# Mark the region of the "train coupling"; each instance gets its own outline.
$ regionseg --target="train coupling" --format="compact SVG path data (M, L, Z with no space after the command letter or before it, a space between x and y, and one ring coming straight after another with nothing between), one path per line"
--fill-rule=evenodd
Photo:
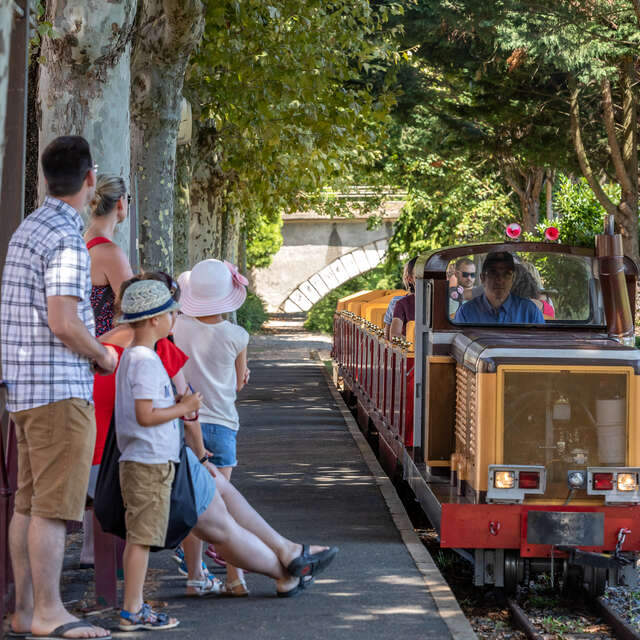
M560 545L555 548L568 554L568 563L576 565L593 567L603 569L620 569L634 562L635 558L617 553L611 554L606 554L581 550L575 547Z

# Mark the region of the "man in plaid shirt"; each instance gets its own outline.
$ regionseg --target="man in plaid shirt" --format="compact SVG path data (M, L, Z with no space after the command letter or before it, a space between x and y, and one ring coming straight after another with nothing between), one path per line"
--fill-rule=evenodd
M116 357L93 337L94 322L90 301L90 259L81 234L84 222L79 214L93 194L96 178L88 142L79 136L58 137L43 152L41 162L49 193L42 206L26 218L15 232L9 245L2 280L0 323L3 374L8 390L7 407L16 426L18 449L18 485L10 531L10 549L16 589L16 607L11 622L11 633L27 633L44 638L110 638L109 632L74 618L62 605L59 586L65 546L66 520L82 520L95 437L92 366L100 373L110 374L116 367Z

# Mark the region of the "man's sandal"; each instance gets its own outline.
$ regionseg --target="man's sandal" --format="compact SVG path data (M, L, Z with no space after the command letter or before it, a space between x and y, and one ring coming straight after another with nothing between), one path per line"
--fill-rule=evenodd
M82 620L77 620L59 626L49 633L42 635L30 634L25 637L29 640L58 640L71 638L64 634L71 630L83 628L91 629L95 628L94 625ZM111 634L108 631L107 634L102 636L98 636L93 640L111 640L112 638Z
M185 586L195 588L195 592L185 594L189 597L202 597L212 595L218 595L222 593L223 589L223 585L219 579L214 577L206 576L201 580L188 580Z
M249 591L246 583L243 578L238 578L237 580L230 582L225 582L222 589L221 594L222 595L230 597L245 597L249 595ZM242 590L237 590L240 586Z
M147 603L144 603L138 613L132 613L123 609L119 612L121 621L117 627L122 631L133 631L141 629L157 630L173 628L179 626L179 621L174 619L173 623L167 614L154 611Z
M305 544L302 547L302 551L300 555L289 563L287 570L290 575L300 577L311 576L315 576L322 572L332 562L339 550L337 547L330 547L324 550L314 554L309 553L309 546Z

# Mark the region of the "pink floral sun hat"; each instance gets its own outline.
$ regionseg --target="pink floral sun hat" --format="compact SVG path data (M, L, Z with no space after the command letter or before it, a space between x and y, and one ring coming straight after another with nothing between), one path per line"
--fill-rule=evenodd
M215 259L207 259L196 264L191 271L183 272L178 279L181 290L180 306L183 313L194 317L219 314L233 311L241 307L247 297L246 288L248 281L244 276L240 274L236 266L228 262Z

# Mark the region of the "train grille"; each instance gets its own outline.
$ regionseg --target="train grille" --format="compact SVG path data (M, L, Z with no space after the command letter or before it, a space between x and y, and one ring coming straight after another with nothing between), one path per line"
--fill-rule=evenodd
M477 387L475 374L459 363L456 368L456 414L455 425L456 453L461 454L470 466L474 466L477 448Z

